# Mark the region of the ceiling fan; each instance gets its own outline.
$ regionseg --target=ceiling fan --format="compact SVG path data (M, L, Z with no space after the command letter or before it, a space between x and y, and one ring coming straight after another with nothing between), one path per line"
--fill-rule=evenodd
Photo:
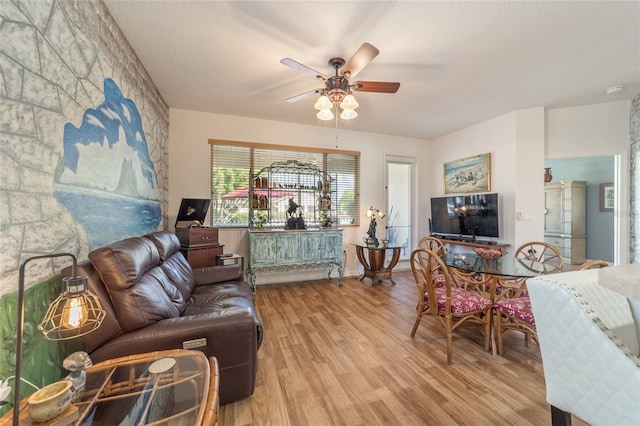
M328 77L323 74L289 58L283 58L280 63L324 81L325 87L312 90L287 99L286 102L296 102L317 94L321 95L314 107L319 110L318 118L328 120L334 118L331 109L339 107L343 110L340 118L349 119L357 117L355 110L359 105L351 93L353 91L387 93L396 93L401 83L394 82L357 81L352 84L348 81L361 71L379 54L379 50L372 45L365 42L346 63L341 57L331 58L328 63L335 71L334 76Z

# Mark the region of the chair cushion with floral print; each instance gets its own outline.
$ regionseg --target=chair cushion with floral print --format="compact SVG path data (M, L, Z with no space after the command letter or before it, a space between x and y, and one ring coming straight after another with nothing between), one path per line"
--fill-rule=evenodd
M491 307L492 303L490 300L475 293L454 287L451 290L451 312L455 314L463 314L485 310ZM446 305L446 289L443 287L438 287L435 289L438 308L440 310L444 310ZM428 301L428 292L425 295L425 301Z
M499 280L496 289L496 295L500 296L503 298L513 298L515 293L521 290L522 283L521 285L517 280L507 279L509 280ZM528 292L525 284L524 287L518 297L528 297Z
M515 318L523 322L531 325L535 325L535 322L529 297L520 297L516 298L509 298L503 299L497 302L494 307L495 309L500 311L511 317Z
M444 274L440 273L437 273L432 275L432 282L435 287L444 287L445 283L445 279ZM453 277L453 278L456 284L455 285L459 287L463 287L466 283L460 278L456 276Z
M432 282L435 287L443 287L445 284L445 278L444 274L440 273L437 273L432 275Z

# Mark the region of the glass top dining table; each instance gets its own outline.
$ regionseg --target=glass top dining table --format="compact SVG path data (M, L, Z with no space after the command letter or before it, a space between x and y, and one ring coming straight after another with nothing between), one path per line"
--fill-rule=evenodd
M515 257L503 256L497 259L493 260L486 259L474 253L445 253L440 257L447 266L468 272L473 272L505 277L524 278L529 278L555 271L557 267L554 265L541 263L533 260L517 259Z

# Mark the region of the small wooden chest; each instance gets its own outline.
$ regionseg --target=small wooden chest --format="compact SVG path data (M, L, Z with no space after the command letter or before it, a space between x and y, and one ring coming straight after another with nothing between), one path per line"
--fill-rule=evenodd
M218 228L214 227L203 227L193 226L184 228L180 227L176 227L176 234L180 242L182 247L186 247L188 248L207 245L218 245Z

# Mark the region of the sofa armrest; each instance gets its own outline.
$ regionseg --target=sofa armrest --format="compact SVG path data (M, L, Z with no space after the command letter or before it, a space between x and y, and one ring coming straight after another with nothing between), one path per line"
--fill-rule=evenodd
M225 265L223 266L215 266L199 268L194 268L193 271L196 286L213 284L230 281L243 281L243 272L240 265Z
M237 307L223 310L165 319L137 330L126 333L113 339L96 350L91 355L91 359L95 362L131 354L147 352L151 349L156 350L183 348L183 343L198 339L207 338L206 345L193 348L200 350L209 356L215 356L221 364L247 357L249 346L254 346L257 340L255 319L250 309L245 307ZM231 349L231 347L239 353L229 357L227 353L221 353L219 349Z
M200 350L208 357L215 356L219 363L220 373L220 398L223 403L247 397L252 394L255 386L255 373L257 369L257 327L251 308L239 307L212 312L165 319L143 328L123 334L105 344L89 355L94 363L117 357L160 350L183 348Z

